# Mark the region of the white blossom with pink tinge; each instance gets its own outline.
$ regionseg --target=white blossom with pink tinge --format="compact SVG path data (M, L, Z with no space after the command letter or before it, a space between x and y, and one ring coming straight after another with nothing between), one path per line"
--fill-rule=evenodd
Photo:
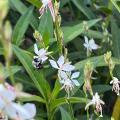
M84 46L87 50L88 51L92 52L92 50L96 50L101 47L95 43L94 39L88 40L87 36L85 36L84 39L85 39L85 43L83 44Z
M89 108L89 106L94 105L96 109L96 113L97 111L99 113L100 111L100 117L103 117L102 112L102 105L106 104L104 103L105 102L101 100L99 95L97 94L99 93L95 93L95 94L92 99L92 100L89 101L85 108L85 110Z
M120 88L119 84L120 86L120 81L115 77L112 78L114 79L110 81L110 84L113 84L112 91L116 91L114 92L117 93L118 96L120 93L119 94Z
M66 92L68 96L69 99L70 93L71 92L72 92L75 86L80 86L80 84L77 79L79 77L80 73L81 72L74 72L72 75L71 72L62 72L61 77L60 83L63 85L61 89L64 89Z
M45 10L46 12L49 7L49 9L51 14L54 22L55 22L55 13L53 5L52 0L41 0L42 4L41 9L40 7L39 11L41 15L39 18L41 18L41 17L45 12Z
M64 55L60 56L57 62L53 60L49 60L52 67L56 69L58 69L58 76L61 81L61 76L62 72L70 72L74 70L75 68L75 66L71 65L71 62L66 62L64 56L62 56Z
M33 57L39 59L37 60L42 62L40 63L44 63L48 58L49 52L48 54L47 49L41 48L43 49L38 50L37 44L34 44L34 52L35 52L37 56L35 56Z
M12 88L12 86L8 86L10 84L5 83L7 84L7 87L2 84L0 84L0 111L6 115L7 117L8 115L8 118L16 120L32 120L36 114L36 108L34 104L29 103L22 105L19 104L14 102L16 98L16 94L14 90L10 88Z

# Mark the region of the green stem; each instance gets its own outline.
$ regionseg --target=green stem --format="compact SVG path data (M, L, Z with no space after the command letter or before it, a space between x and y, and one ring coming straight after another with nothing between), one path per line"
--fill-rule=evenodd
M6 67L8 71L12 85L15 85L15 81L13 76L10 64L10 61L6 61Z
M72 120L75 120L74 115L74 114L71 103L70 103L69 99L66 99L68 103L69 107L69 109Z
M60 35L60 29L58 21L56 19L55 26L55 30L57 42L59 50L59 54L62 54L62 46L63 48L62 41Z
M50 111L48 103L46 103L47 113L48 120L52 120L50 118Z
M87 120L89 120L89 110L87 108ZM84 91L86 100L87 102L87 93L85 92Z

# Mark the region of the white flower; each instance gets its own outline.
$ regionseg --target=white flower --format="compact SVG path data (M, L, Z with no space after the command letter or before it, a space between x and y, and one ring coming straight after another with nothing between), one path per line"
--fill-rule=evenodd
M55 20L55 14L52 2L52 0L41 0L43 5L41 7L39 10L39 11L41 15L39 18L41 18L41 17L45 12L45 10L46 12L49 7L49 9L53 19L54 22Z
M60 57L57 62L53 60L49 60L52 67L56 69L58 69L58 75L59 79L61 79L61 75L63 71L68 72L70 72L74 70L75 68L72 64L71 66L71 62L65 62L65 59L63 55L61 56Z
M36 108L34 104L30 104L28 103L24 105L21 105L14 102L14 101L16 98L16 94L14 90L13 91L13 87L6 83L5 86L2 84L0 84L0 108L1 112L3 112L7 117L8 115L8 118L16 120L30 120L35 116L36 112ZM8 87L5 87L6 86Z
M34 56L34 59L37 59L37 61L41 61L41 63L43 63L48 59L47 55L49 54L46 49L42 48L43 49L38 50L37 44L34 44L34 52L35 52L37 56Z
M96 49L101 48L95 43L94 39L88 40L87 36L85 36L84 39L85 39L85 43L83 44L84 46L87 50L88 51L92 52L92 50L98 50Z
M53 60L49 60L52 67L61 71L65 71L69 72L75 69L75 68L72 64L71 66L71 62L65 62L65 59L63 55L61 56L60 57L57 62Z
M15 92L12 91L7 89L1 84L0 85L0 108L1 110L9 103L15 100L16 96Z
M62 88L60 89L65 89L65 90L67 93L68 95L68 99L69 97L70 92L74 89L75 86L80 86L80 83L75 79L79 77L80 72L76 72L72 74L70 73L72 72L62 72L61 74L61 78L60 83L63 84Z
M34 104L27 103L27 104L22 105L12 102L11 103L7 105L4 109L4 111L9 117L9 118L17 120L32 120L36 114L36 108Z
M116 95L119 95L120 87L119 88L120 81L115 77L112 78L114 79L110 81L110 84L113 84L112 91L116 91L114 92L118 94Z
M89 106L94 105L96 109L97 112L100 112L100 117L104 116L102 114L102 105L106 104L101 100L99 95L97 94L99 93L95 93L95 94L90 102L86 105L85 110L89 108Z

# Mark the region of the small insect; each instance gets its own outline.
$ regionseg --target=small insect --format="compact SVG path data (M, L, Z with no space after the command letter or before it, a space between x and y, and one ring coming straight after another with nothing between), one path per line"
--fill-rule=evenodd
M38 69L42 69L43 67L43 63L40 61L39 61L37 57L35 57L32 63L35 68Z

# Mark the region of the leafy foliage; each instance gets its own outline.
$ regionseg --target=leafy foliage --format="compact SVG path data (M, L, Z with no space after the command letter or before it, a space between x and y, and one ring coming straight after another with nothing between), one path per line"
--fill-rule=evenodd
M120 103L119 98L117 98L110 92L112 88L109 83L115 75L120 80L120 34L120 2L115 0L107 0L103 1L91 0L61 0L59 7L57 0L53 0L52 3L55 10L58 6L59 12L55 15L56 22L52 17L51 12L48 8L45 12L41 17L39 12L42 5L42 2L39 0L9 0L9 7L8 16L5 18L0 16L0 52L1 58L0 58L2 66L0 64L0 71L3 68L3 73L1 71L0 73L0 78L2 82L7 80L11 84L15 86L20 82L20 84L25 92L29 92L31 96L21 96L17 99L22 103L27 102L34 102L37 107L37 114L35 119L42 120L48 119L49 120L82 120L91 118L95 119L99 119L97 114L91 109L86 112L84 108L87 103L89 102L93 95L97 92L102 96L104 101L106 105L103 109L103 116L108 116L102 118L108 120L112 118L111 113L115 119L115 120L119 120L120 110L115 112ZM35 55L34 44L37 42L38 48L42 48L47 49L49 58L55 60L60 57L62 52L67 61L72 61L75 67L75 71L79 71L80 75L78 79L80 86L75 87L70 95L72 96L68 99L64 90L59 80L59 75L57 75L55 70L52 69L48 59L43 65L42 69L38 69L34 68L33 62L36 56ZM96 45L99 45L98 49L91 49L89 54L87 53L90 46L85 48L84 49L85 35L90 40L94 38ZM91 89L93 93L86 88L86 64L88 65L87 69L89 72L89 64L92 70L90 77L88 72L88 78L91 86L88 85L87 87ZM112 60L106 62L104 54L109 51L113 52L109 60ZM11 27L6 25L6 18L11 23ZM0 13L7 15L7 9L5 14L0 8ZM12 35L10 33L10 28L13 28ZM109 101L107 97L112 96ZM4 81L2 75L2 73L4 76ZM108 109L106 106L109 104ZM115 107L113 104L114 101ZM91 111L89 115L89 111Z

